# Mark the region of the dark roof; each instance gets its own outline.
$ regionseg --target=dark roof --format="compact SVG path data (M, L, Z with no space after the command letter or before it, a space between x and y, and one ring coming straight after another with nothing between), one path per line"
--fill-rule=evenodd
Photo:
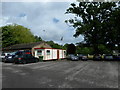
M25 49L29 49L33 48L33 47L46 42L42 41L40 42L29 43L19 44L13 45L2 49L5 50L12 50Z

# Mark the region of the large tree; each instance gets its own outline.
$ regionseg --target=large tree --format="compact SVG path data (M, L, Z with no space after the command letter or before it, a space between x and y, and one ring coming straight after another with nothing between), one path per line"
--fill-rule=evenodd
M31 32L30 29L27 28L20 25L14 24L10 25L8 25L1 27L2 31L2 47L5 47L16 44L25 43L35 42L36 40L34 36Z
M66 12L66 14L70 14L70 13L75 15L76 16L72 19L67 20L64 22L68 23L76 29L76 34L75 32L74 37L78 37L80 35L84 35L84 36L86 43L92 45L94 49L94 53L98 53L100 52L98 46L100 45L98 44L111 45L109 46L114 47L116 43L118 46L119 42L120 34L118 34L119 32L120 27L119 27L118 22L120 14L119 9L120 7L117 7L116 3L114 2L79 2L79 4L77 5L73 3L72 2L71 7L68 8ZM115 26L115 22L118 25L118 26Z

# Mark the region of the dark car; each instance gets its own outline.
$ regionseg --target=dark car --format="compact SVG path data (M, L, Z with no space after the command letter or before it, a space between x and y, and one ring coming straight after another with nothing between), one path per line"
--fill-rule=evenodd
M18 51L14 54L17 55L28 54L32 54L30 50L25 50L23 51Z
M120 54L118 55L114 55L114 59L116 60L120 60Z
M24 64L29 63L38 62L39 60L39 59L33 56L31 55L33 54L26 53L28 54L23 53L25 54L20 54L15 56L14 61L14 63L23 63Z
M79 59L80 60L88 60L88 56L84 54L79 54L77 55Z
M93 60L102 60L102 55L100 54L96 54L93 56Z
M72 58L70 57L75 55L74 54L68 54L67 57L68 60Z
M76 61L80 59L76 56L72 56L71 59L72 61Z
M113 60L114 58L115 57L111 54L106 54L105 56L104 54L104 59L107 60Z
M67 57L67 59L71 60L75 61L74 60L76 61L77 60L79 60L79 58L73 54L69 54Z

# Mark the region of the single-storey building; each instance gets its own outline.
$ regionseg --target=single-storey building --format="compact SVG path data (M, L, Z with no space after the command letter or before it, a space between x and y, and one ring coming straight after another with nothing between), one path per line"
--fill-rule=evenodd
M62 59L66 58L66 50L61 49L47 48L34 48L35 50L35 57L39 58L39 56L43 56L43 60L49 60L58 59Z
M43 56L43 60L47 60L58 59L66 58L66 50L58 49L54 49L49 45L45 42L43 41L39 42L29 43L22 44L18 44L14 45L4 48L3 47L3 52L13 52L23 50L31 50L33 56L37 57L38 58L40 57L38 56Z

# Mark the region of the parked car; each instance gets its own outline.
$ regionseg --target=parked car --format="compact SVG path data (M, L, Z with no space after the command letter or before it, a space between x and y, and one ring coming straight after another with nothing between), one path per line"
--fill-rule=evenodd
M107 60L113 60L114 58L115 57L111 54L106 54L105 56L104 54L104 59Z
M11 62L12 64L13 60L14 56L15 58L15 53L17 52L9 52L9 54L8 52L3 60L3 62Z
M120 60L120 54L116 55L114 55L114 59L116 60Z
M14 63L23 63L24 64L29 63L38 62L39 60L39 59L33 56L31 55L33 54L26 53L28 54L24 53L22 54L16 55L14 58Z
M75 55L73 54L68 54L66 58L67 58L68 60L72 58L70 57Z
M80 59L76 56L72 56L71 59L73 61L79 60Z
M95 55L92 55L88 54L88 59L92 60L94 56Z
M101 56L103 60L105 55L105 54L102 54Z
M68 60L74 60L72 61L76 60L79 60L79 58L73 54L69 54L67 57Z
M23 51L18 51L14 54L17 55L28 54L32 54L30 50L25 50Z
M0 56L1 60L3 58L5 58L5 54L3 52Z
M4 61L6 56L10 55L10 53L2 53L0 56L0 57L2 61L3 63Z
M4 61L5 62L13 63L14 61L14 59L15 55L7 55L9 56L5 56Z
M79 59L80 60L88 60L88 56L84 54L79 54L77 55Z
M3 52L0 56L0 61L4 62L3 61L4 57L5 59L5 54Z
M93 56L93 60L102 60L102 55L100 54L96 54Z
M5 56L4 60L3 58L3 62L10 62L10 63L14 62L13 58L15 57L15 53L17 52L10 52L6 55L8 56Z

